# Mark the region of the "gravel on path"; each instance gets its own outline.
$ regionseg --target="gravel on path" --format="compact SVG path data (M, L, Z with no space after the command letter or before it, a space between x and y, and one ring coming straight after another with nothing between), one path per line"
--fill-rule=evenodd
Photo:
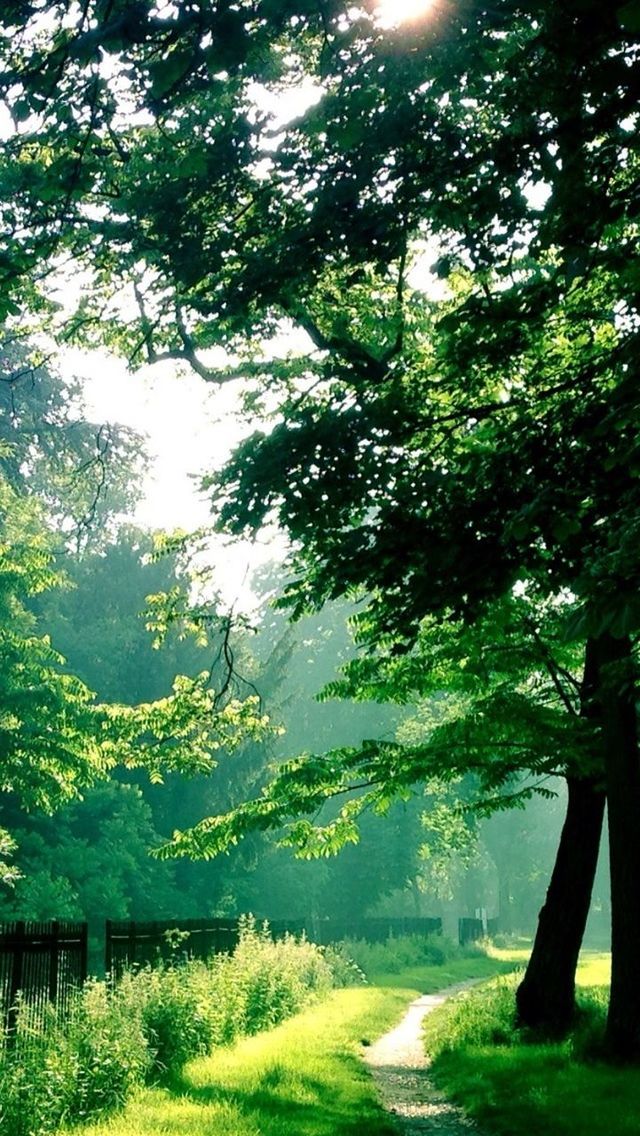
M469 1136L473 1133L479 1136L479 1129L458 1107L449 1102L435 1086L428 1072L429 1060L424 1051L422 1040L422 1025L424 1017L453 995L476 984L477 980L469 980L446 988L435 994L423 995L412 1003L400 1024L363 1051L363 1058L370 1068L385 1108L393 1115L400 1136Z

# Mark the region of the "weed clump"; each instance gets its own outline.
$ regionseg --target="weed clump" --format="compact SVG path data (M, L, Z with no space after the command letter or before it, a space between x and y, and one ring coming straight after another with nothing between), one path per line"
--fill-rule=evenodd
M408 935L395 938L391 937L380 943L369 943L362 940L347 940L342 945L347 956L351 958L365 975L378 974L393 974L407 968L426 966L443 966L453 959L477 957L485 954L483 947L477 944L469 944L463 947L445 936L433 934L428 936Z
M497 978L489 984L483 984L482 989L471 989L448 1002L444 1010L436 1012L427 1019L425 1036L429 1053L433 1057L464 1047L494 1045L511 1045L521 1037L515 1025L515 988L522 975L515 974Z
M19 1007L15 1035L0 1040L0 1129L4 1136L45 1136L64 1123L74 1123L120 1108L139 1084L176 1078L188 1060L233 1042L236 1038L270 1028L342 983L348 968L344 955L289 936L273 942L267 926L259 927L249 917L243 921L239 944L233 954L213 956L209 961L188 960L184 965L130 970L116 983L89 980L73 999L64 1017L50 1007L38 1010L26 1004Z

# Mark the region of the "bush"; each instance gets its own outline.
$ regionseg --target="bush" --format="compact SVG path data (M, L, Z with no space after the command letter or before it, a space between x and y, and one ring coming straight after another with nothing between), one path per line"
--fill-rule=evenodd
M0 1131L7 1136L33 1136L51 1131L64 1121L73 1108L78 1066L77 1057L52 1008L37 1012L29 1006L20 1006L19 1010L17 1032L12 1048L8 1049L5 1037L0 1060Z
M42 1012L25 1005L20 1008L15 1043L0 1050L0 1126L3 1136L45 1136L63 1123L83 1120L121 1106L138 1083L176 1076L189 1059L276 1024L341 983L345 975L358 975L343 952L289 937L274 943L266 926L259 929L251 918L244 921L235 954L214 956L207 962L191 960L182 965L129 971L114 986L91 979L75 997L63 1022L51 1007Z
M325 946L320 948L331 973L334 987L344 987L367 984L367 977L349 951L349 945L343 942Z
M141 1014L131 993L130 979L126 979L112 992L103 983L91 980L73 997L64 1020L50 1005L40 1010L26 1004L19 1006L16 1034L11 1047L5 1041L0 1056L0 1119L3 1136L37 1136L52 1131L66 1120L79 1120L108 1111L123 1104L136 1084L142 1080L150 1064L150 1051L142 1026Z
M130 989L129 999L134 1010L140 1016L142 1032L146 1040L148 1059L147 1079L153 1080L178 1074L188 1060L210 1050L213 1039L209 1001L218 995L210 982L210 972L206 965L192 960L183 966L175 968L170 966L154 969L148 967L127 976Z
M126 976L121 984L111 989L103 982L89 980L75 1002L64 1032L66 1045L73 1054L77 1069L75 1090L71 1104L71 1114L74 1119L81 1119L109 1111L123 1104L135 1086L143 1080L152 1060L138 1002L130 979Z
M412 935L395 938L391 937L382 943L371 943L361 940L346 940L343 945L344 950L365 975L395 973L399 970L422 966L440 966L455 958L476 957L485 953L483 947L475 943L460 947L452 939L439 935L420 936Z
M258 928L253 920L247 918L241 928L240 941L233 956L215 956L210 963L216 994L214 1009L214 1044L227 1044L236 1037L245 1034L250 1035L273 1026L299 1010L312 999L327 993L337 983L330 961L322 949L304 939L296 941L292 936L273 942L266 926Z

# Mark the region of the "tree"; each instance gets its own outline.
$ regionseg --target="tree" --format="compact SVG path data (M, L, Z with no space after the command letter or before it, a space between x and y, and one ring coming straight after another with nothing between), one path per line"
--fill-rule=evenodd
M526 802L533 794L553 796L546 784L549 778L565 777L568 787L567 816L531 959L517 998L520 1021L551 1033L563 1033L573 1018L576 964L588 914L598 854L604 807L604 764L593 722L594 700L587 673L581 679L579 651L562 639L566 603L541 604L525 593L494 605L490 614L473 622L424 620L414 650L397 654L395 638L377 644L376 653L357 656L345 665L343 678L327 685L323 696L405 704L420 699L423 709L416 719L403 722L397 740L372 740L287 762L264 788L261 796L179 834L179 845L165 847L165 854L213 856L253 829L286 827L281 841L305 856L324 855L358 839L358 825L366 808L385 814L395 797L406 797L417 783L450 788L459 808L486 814ZM347 801L331 816L314 814L331 798ZM452 834L451 849L456 847L456 809L441 814ZM358 621L365 640L372 628L362 615Z
M635 144L637 25L632 4L522 4L494 0L447 7L406 29L388 33L367 15L332 4L310 12L306 4L227 10L184 2L162 18L148 6L90 6L63 28L60 5L51 5L52 31L33 48L33 36L12 36L7 76L22 86L12 100L19 115L38 114L39 137L24 129L6 150L14 165L2 174L21 228L11 228L5 293L11 296L37 256L60 246L95 263L96 303L87 295L74 327L98 335L105 290L128 286L139 308L138 322L110 316L107 334L133 359L184 358L212 381L228 381L234 371L213 372L197 352L215 343L254 351L246 371L280 400L278 425L247 442L223 476L218 497L223 522L238 532L275 513L297 543L299 582L289 592L297 611L354 588L367 589L374 637L390 634L409 652L425 617L475 619L487 603L505 597L518 579L533 580L546 597L571 589L583 607L572 631L588 643L601 722L610 818L614 961L608 1035L611 1051L622 1057L640 1054L640 994L629 978L640 941L640 912L634 900L640 865L640 838L633 825L640 801L631 636L637 627L637 403L633 379L638 353L637 150ZM267 159L260 145L265 118L251 104L251 82L282 88L304 75L317 79L323 97L291 124ZM265 364L254 345L285 316L306 332L316 350L309 359ZM407 277L419 241L437 242L438 273L449 280L449 298L436 306ZM148 118L123 120L122 75L131 75L125 98ZM72 86L84 113L64 119ZM100 48L116 57L108 79L100 69ZM59 145L53 170L46 145L53 131ZM2 18L13 33L20 4ZM85 209L98 196L105 212Z
M59 533L60 541L79 550L97 546L113 529L114 517L131 509L136 501L146 460L141 438L125 428L88 422L84 411L79 383L62 383L50 360L22 334L4 328L0 339L0 442L3 446L1 465L6 478L17 491L37 496L46 510L47 523Z
M3 660L0 699L0 745L3 761L2 789L19 793L26 805L47 809L77 793L80 787L96 779L109 765L108 751L99 741L102 723L100 712L93 707L90 692L77 678L60 670L61 658L54 650L47 637L34 635L34 619L28 608L29 598L55 583L49 534L43 527L36 503L19 497L4 478L0 476L0 510L2 541L0 548L0 650Z
M178 917L191 913L185 907L185 895L176 885L172 865L159 865L150 858L149 849L161 839L153 825L151 811L140 789L112 780L95 785L84 793L82 800L76 800L60 808L52 818L38 812L28 817L12 806L10 797L3 804L3 821L11 825L18 847L16 861L22 875L15 886L0 897L0 919L82 919L99 926L106 917L114 919L157 919Z
M83 790L108 774L120 763L131 768L142 768L158 782L167 771L209 772L216 765L215 751L233 749L250 738L263 738L269 724L257 709L257 698L217 700L207 670L193 677L176 676L171 694L132 705L96 702L92 691L64 666L65 661L38 626L31 605L33 599L61 582L54 566L53 535L44 523L38 501L19 495L0 473L0 752L2 756L2 792L14 795L23 809L50 812L62 804L78 798ZM12 849L5 829L1 830L3 853ZM4 879L11 879L10 870L4 867Z

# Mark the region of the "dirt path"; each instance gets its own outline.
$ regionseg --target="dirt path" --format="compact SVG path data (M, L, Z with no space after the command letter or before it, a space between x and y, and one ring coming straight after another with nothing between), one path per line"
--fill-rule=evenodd
M477 979L451 986L435 994L421 996L411 1004L401 1023L364 1051L364 1060L369 1065L385 1107L394 1116L400 1136L468 1136L472 1133L480 1134L477 1126L471 1121L436 1088L428 1072L429 1063L422 1044L422 1024L424 1017L438 1007L449 997L476 984Z

